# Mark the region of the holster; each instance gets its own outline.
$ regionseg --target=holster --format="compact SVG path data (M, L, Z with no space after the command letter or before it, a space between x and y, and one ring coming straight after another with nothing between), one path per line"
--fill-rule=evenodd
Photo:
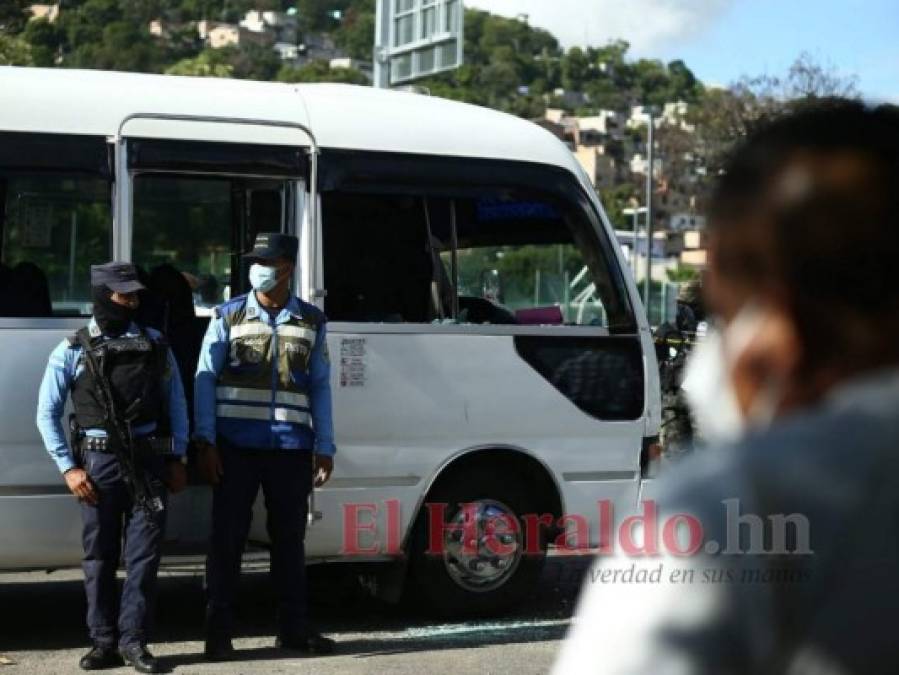
M80 426L77 421L76 415L73 413L68 416L68 425L70 436L70 445L76 465L80 468L83 468L85 464L84 459L84 453L81 442L85 435L83 430Z

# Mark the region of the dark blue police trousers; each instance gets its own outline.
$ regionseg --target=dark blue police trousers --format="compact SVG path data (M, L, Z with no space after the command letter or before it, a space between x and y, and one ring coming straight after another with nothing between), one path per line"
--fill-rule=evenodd
M95 644L122 648L137 644L146 644L152 616L165 522L165 510L151 518L142 510L134 507L121 475L116 455L86 451L83 464L98 493L98 503L94 506L81 502L83 528L82 539L84 552L83 567L87 600L87 621L90 637ZM166 492L162 482L164 463L161 458L154 458L140 463L153 477L154 492L165 501ZM126 574L120 599L118 593L116 574L122 556L125 562Z
M207 633L209 638L229 638L233 631L235 601L240 577L241 561L251 522L253 505L261 486L267 512L266 525L271 544L270 567L278 604L279 635L290 635L304 632L308 627L304 542L308 505L307 500L312 488L313 468L313 452L306 450L279 450L238 448L219 443L224 475L214 490L211 545L207 561Z

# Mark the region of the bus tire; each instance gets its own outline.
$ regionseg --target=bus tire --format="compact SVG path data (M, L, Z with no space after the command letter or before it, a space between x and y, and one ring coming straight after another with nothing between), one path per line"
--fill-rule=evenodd
M541 530L535 543L525 542L526 529L522 516L536 512L523 480L474 479L467 477L462 484L434 488L417 516L410 553L410 575L406 596L417 608L442 616L473 616L496 615L513 607L536 590L546 556L546 537ZM481 526L492 517L504 515L514 519L518 525L518 535L513 545L507 532L495 532L492 540L500 545L492 548L485 545L465 548L462 542L446 539L464 536L466 515L460 504L467 504L469 523L478 522L478 535L482 543L488 535ZM429 518L437 518L442 507L444 524L458 526L453 530L444 530L446 537L434 539L445 542L443 552L430 553ZM432 517L428 504L439 513ZM505 556L515 546L515 552Z

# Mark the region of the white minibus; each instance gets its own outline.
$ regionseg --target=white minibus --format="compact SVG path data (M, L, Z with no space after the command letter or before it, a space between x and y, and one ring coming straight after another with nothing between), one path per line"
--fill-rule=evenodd
M566 145L535 124L496 111L416 94L339 85L301 85L89 71L1 67L0 83L0 570L47 569L77 565L81 557L79 512L41 441L34 422L38 385L52 348L86 322L90 314L89 265L114 259L135 262L156 294L142 309L165 329L179 362L190 398L200 340L213 307L248 289L240 256L263 230L296 233L302 242L294 289L327 313L337 454L333 478L314 495L315 519L306 532L308 561L379 563L384 577L414 585L422 602L444 610L497 610L519 598L533 586L548 548L566 551L601 546L600 511L633 509L659 428L660 406L655 352L640 300L594 189ZM170 501L167 554L200 555L205 551L210 515L210 488L197 484ZM261 503L250 539L264 546L267 536ZM495 523L512 522L496 539L488 541Z

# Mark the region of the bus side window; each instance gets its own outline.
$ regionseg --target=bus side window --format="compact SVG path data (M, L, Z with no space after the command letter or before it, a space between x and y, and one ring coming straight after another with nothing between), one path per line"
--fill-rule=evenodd
M325 266L326 312L332 321L403 323L452 322L464 324L517 324L610 326L602 293L610 286L605 280L607 265L583 215L537 197L516 196L513 190L497 188L493 196L436 196L367 194L356 192L326 192L323 196L323 241Z
M434 274L434 261L430 251L425 217L420 199L398 195L374 195L325 192L322 196L323 242L325 266L326 310L330 320L388 323L425 323L437 317L431 298L431 286Z
M63 172L43 173L0 169L0 306L0 317L88 316L91 312L89 265L109 261L111 248L111 214L110 185L106 179L67 174Z
M453 258L456 266L459 319L466 323L512 323L528 325L587 325L608 327L608 321L593 271L599 263L578 228L587 224L573 219L554 203L536 198L524 198L496 197L475 199L463 204L462 219L458 218L455 257L449 245L441 253L441 260L448 274L453 275Z

